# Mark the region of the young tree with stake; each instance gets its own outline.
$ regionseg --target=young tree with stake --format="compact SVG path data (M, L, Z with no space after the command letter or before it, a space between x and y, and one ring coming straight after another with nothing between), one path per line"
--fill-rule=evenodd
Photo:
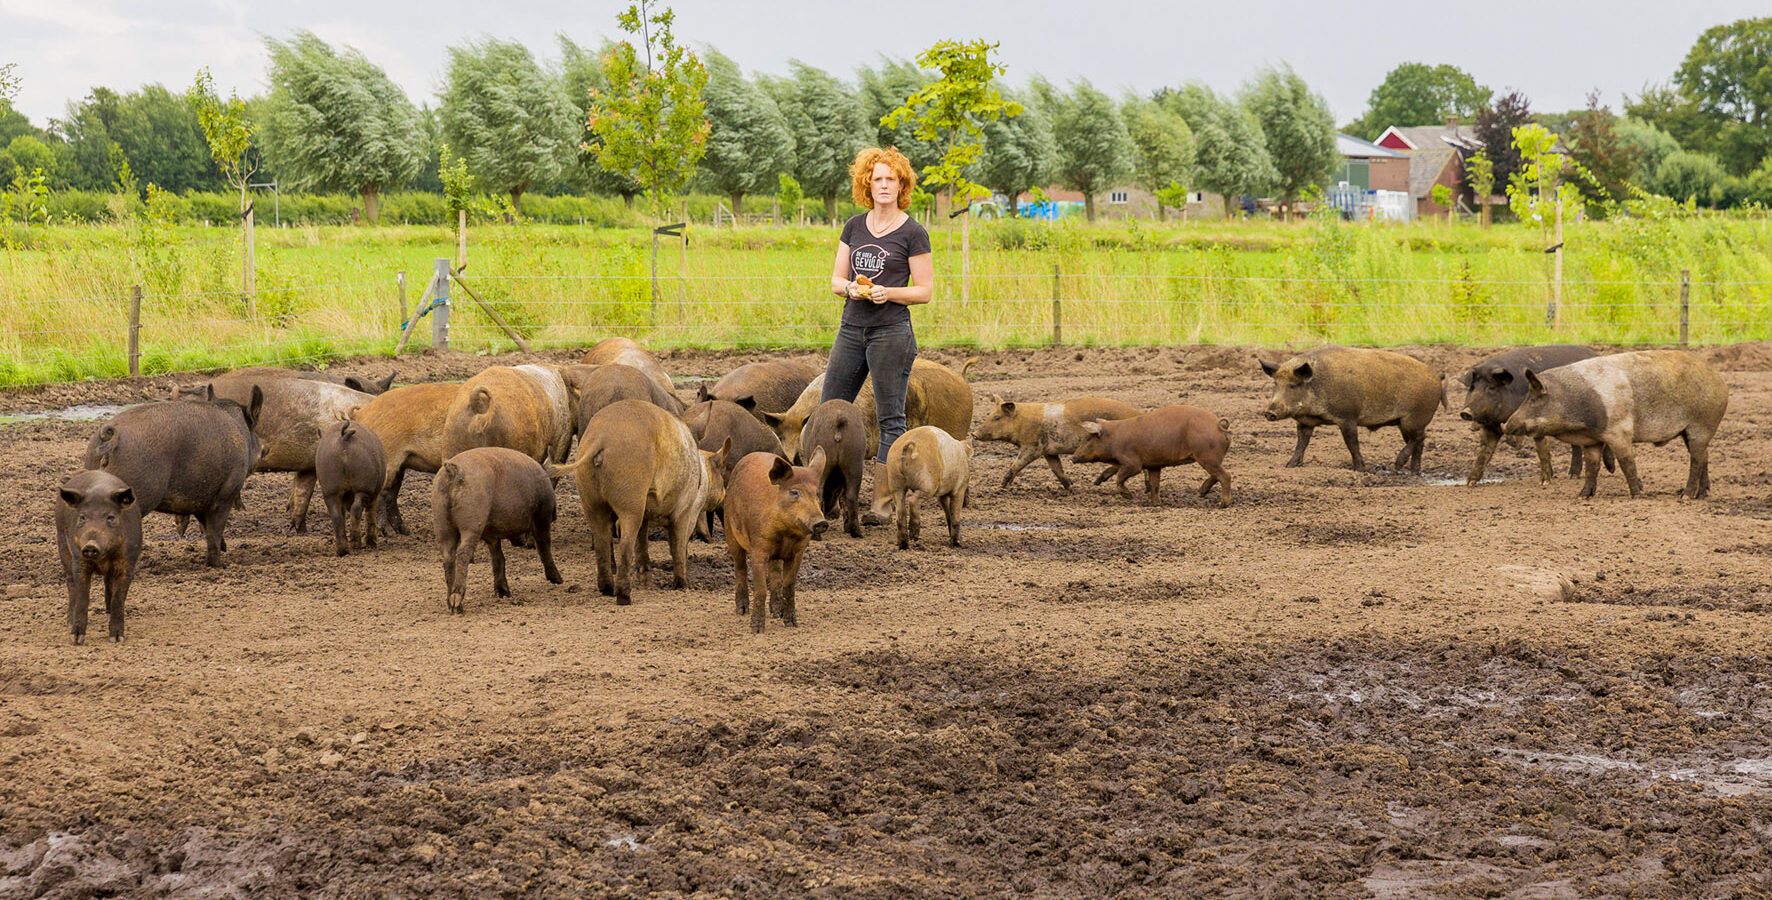
M247 192L250 179L257 169L257 163L249 160L247 155L255 129L249 117L246 105L234 92L224 103L215 92L213 80L207 68L199 69L194 83L187 93L187 100L195 110L214 159L228 184L238 191L240 211L243 219L243 286L249 318L255 316L255 265L253 241L253 218Z

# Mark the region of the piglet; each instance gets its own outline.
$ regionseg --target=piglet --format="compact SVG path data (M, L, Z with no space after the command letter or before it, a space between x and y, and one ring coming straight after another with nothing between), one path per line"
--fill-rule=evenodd
M1229 446L1229 422L1204 409L1188 405L1171 405L1123 420L1081 423L1088 436L1073 456L1075 462L1107 462L1119 465L1116 487L1123 496L1131 497L1124 483L1139 471L1145 472L1148 501L1154 505L1160 503L1160 469L1195 461L1209 474L1197 492L1203 498L1215 483L1221 486L1220 507L1231 505L1231 478L1221 465Z
M750 453L735 466L725 495L726 543L734 565L736 611L750 614L752 633L763 632L767 613L773 608L787 626L796 627L795 588L800 565L812 536L829 528L817 496L827 461L822 448L813 452L810 466L798 467L771 453Z
M897 507L897 537L899 549L908 549L910 542L917 539L919 528L918 505L922 499L934 499L941 505L948 528L950 545L959 546L959 512L963 505L969 486L972 440L958 441L939 427L922 426L906 432L890 449L886 466L886 489L895 499Z
M103 574L110 639L120 642L124 635L124 602L142 546L141 509L130 486L109 473L88 469L73 476L60 487L55 516L58 549L69 594L68 621L74 645L82 644L87 630L90 587L94 574Z
M552 482L540 464L522 452L500 447L478 447L460 452L443 463L433 485L435 532L443 557L449 610L460 615L464 607L467 570L478 542L486 542L493 565L495 593L502 598L511 596L500 541L532 535L549 581L559 585L563 580L551 555L551 526L556 516L556 498Z
M316 452L316 473L318 484L332 521L337 556L347 555L350 546L375 548L377 544L375 510L386 472L386 452L376 432L362 423L345 420L330 424L322 430ZM351 521L347 546L347 519Z

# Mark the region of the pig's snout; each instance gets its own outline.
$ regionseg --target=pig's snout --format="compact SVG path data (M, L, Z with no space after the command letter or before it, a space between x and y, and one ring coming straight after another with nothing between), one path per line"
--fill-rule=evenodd
M1461 411L1459 415L1462 420L1467 421L1474 421L1474 417L1468 408Z
M96 542L87 542L81 546L81 556L87 559L97 559L101 554L101 550Z
M828 520L821 517L812 523L811 527L813 535L822 535L828 530L829 524Z
M1264 412L1264 416L1267 421L1277 421L1283 417L1271 409Z

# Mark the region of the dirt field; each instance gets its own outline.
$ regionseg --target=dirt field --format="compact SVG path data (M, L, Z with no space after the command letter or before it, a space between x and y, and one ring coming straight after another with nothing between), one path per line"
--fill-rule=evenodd
M995 392L1020 401L1103 394L1147 407L1185 399L1231 418L1234 507L1192 496L1199 469L1170 470L1160 509L1081 483L1069 498L1040 464L1001 490L1012 448L981 444L961 550L943 546L936 526L913 551L896 551L888 527L813 544L800 584L800 626L753 635L735 610L725 549L693 543L689 592L643 589L627 609L596 593L589 539L568 479L555 545L567 584L548 585L531 550L511 552L512 600L494 599L483 552L472 573L465 617L447 616L438 552L428 536L429 477L409 477L402 501L419 533L337 560L321 514L308 535L287 535L282 510L290 475L255 475L230 529L226 570L204 570L200 540L174 537L170 516L152 516L123 642L70 646L50 515L52 491L72 471L95 422L33 419L0 432L0 897L176 896L467 897L1720 897L1772 895L1772 392L1772 346L1704 350L1729 381L1732 407L1712 451L1713 500L1683 503L1684 449L1641 447L1642 500L1610 474L1589 503L1566 477L1541 490L1530 450L1498 452L1491 484L1462 487L1476 439L1447 412L1429 430L1424 477L1354 473L1334 429L1320 430L1303 468L1285 469L1294 427L1259 417L1270 392L1248 349L1052 350L987 353L973 371L980 419ZM9 411L159 398L169 380L65 386L4 400ZM463 355L400 361L401 379L463 378L491 360ZM686 384L761 356L678 353L664 361ZM1416 347L1408 351L1452 373L1485 352ZM1369 460L1388 461L1401 445L1394 429L1364 437ZM381 376L386 360L343 367ZM958 351L924 353L957 366Z

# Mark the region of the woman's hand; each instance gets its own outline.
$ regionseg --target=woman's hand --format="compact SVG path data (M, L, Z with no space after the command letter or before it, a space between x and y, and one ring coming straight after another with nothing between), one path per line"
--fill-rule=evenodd
M854 281L848 283L846 291L846 296L851 299L871 299L870 291L873 289L868 285L864 285Z

